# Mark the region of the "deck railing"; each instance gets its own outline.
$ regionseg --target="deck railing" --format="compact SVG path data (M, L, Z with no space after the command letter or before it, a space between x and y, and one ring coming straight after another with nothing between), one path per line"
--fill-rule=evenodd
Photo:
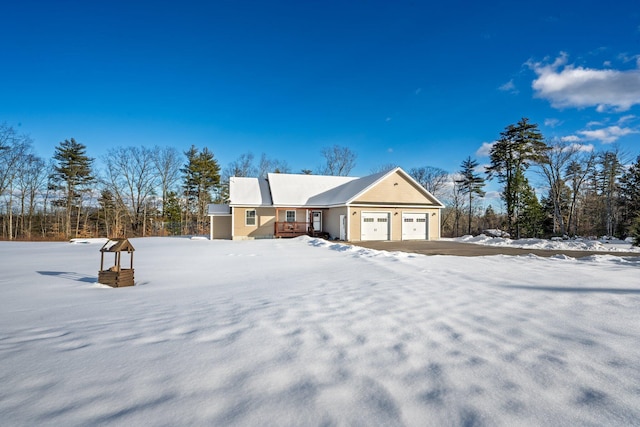
M296 237L302 235L308 234L309 228L309 224L305 222L276 222L275 225L275 233L274 233L276 237Z

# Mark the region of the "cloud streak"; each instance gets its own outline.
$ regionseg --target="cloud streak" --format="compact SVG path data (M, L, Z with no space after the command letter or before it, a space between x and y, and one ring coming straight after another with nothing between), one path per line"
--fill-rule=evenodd
M604 112L612 109L616 111L625 111L640 103L640 69L622 71L610 69L594 69L568 64L567 53L563 53L552 63L531 62L527 64L537 75L532 84L536 97L548 100L554 108L579 108L596 107L597 111Z
M609 144L614 142L621 137L631 134L635 134L640 133L640 131L630 128L622 128L618 126L609 126L609 127L593 130L587 130L579 131L578 134L582 135L585 139L590 140L598 140L605 144Z

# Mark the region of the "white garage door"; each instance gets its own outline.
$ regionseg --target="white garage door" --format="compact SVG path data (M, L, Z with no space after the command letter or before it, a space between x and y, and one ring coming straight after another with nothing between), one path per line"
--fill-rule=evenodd
M389 240L389 213L369 212L362 212L361 233L361 240Z
M428 229L427 224L427 214L421 213L402 213L402 240L423 240L427 239L427 233Z

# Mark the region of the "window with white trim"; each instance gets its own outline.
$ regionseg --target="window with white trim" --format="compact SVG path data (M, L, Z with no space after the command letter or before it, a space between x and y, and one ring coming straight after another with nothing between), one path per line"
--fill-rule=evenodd
M246 210L245 213L245 225L248 226L255 226L256 224L256 210Z
M287 210L286 213L286 222L295 222L296 220L296 211L294 210Z

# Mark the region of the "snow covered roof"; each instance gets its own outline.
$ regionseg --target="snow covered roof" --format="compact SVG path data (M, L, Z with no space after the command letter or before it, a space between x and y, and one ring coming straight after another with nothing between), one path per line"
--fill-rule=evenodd
M409 175L400 168L390 170L362 177L351 177L316 175L269 173L267 179L262 178L230 177L230 205L253 206L268 206L295 207L299 206L316 207L324 207L344 205L350 203L360 195L391 174L398 172L420 187ZM425 194L434 201L435 205L439 207L444 206L432 195L425 190Z
M264 206L271 206L272 204L269 186L268 182L262 178L240 177L231 177L229 186L230 201L230 205Z
M229 204L209 204L208 207L208 215L213 216L231 215L230 214L230 208Z
M316 175L292 174L278 174L270 173L268 178L273 204L277 206L303 206L312 204L310 200L320 194L329 192L347 183L359 180L355 177L332 176ZM325 203L317 203L318 207Z
M126 239L110 239L104 244L100 250L102 252L124 252L122 251L132 252L135 250L130 242Z
M337 187L332 188L325 192L317 194L309 199L308 203L312 205L327 206L345 204L350 201L377 182L383 177L396 170L394 170L382 172L351 180Z

